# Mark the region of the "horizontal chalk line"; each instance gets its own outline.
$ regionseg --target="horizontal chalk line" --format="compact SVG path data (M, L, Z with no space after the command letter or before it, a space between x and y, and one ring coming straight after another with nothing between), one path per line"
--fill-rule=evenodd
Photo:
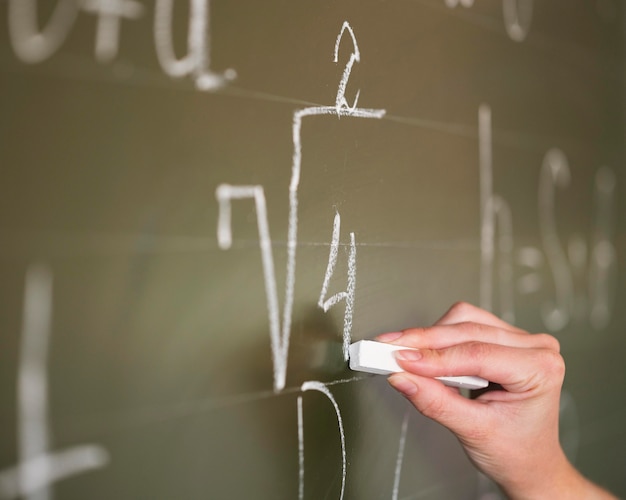
M55 61L60 70L54 71L54 65L38 66L24 66L13 63L7 65L8 55L0 52L0 71L10 73L29 74L88 82L121 85L132 87L153 87L167 90L200 93L191 81L172 80L158 72L137 67L131 63L120 61L116 63L119 67L132 67L132 76L122 77L113 72L105 72L88 58L83 58L62 54L54 55L62 62ZM391 111L379 120L402 124L465 139L478 139L478 127L467 123L447 122L416 116L411 117L396 115ZM584 144L587 137L573 138L564 138L541 136L526 132L493 128L493 144L520 150L544 151L546 142L563 144L566 139L575 144ZM271 93L244 88L229 84L225 87L204 95L243 98L306 107L325 106L321 104L298 98L276 95ZM95 68L84 68L92 63ZM73 71L75 65L78 69Z
M91 436L96 438L128 431L144 426L167 423L171 421L256 402L302 393L301 384L296 386L288 387L277 393L272 389L250 393L239 394L217 398L183 402L164 407L153 407L137 409L122 412L104 413L87 417L66 417L63 422L56 425L63 434L70 432L62 429L71 429L72 440L83 439L82 436ZM327 387L353 383L370 379L374 376L367 374L322 383Z
M174 236L163 236L139 233L135 235L131 234L118 235L108 234L76 234L0 233L3 244L0 248L0 258L18 257L32 252L38 256L45 254L52 256L68 256L88 254L99 255L147 255L189 253L200 253L210 251L220 251L216 237ZM466 251L472 252L481 250L479 239L461 238L448 240L392 241L375 242L358 241L355 246L365 248L376 248L399 249ZM242 239L233 239L232 250L258 250L258 239ZM301 248L312 247L330 247L331 242L307 241L298 241L297 246ZM286 240L269 240L273 248L286 248L288 243ZM349 242L340 242L338 246L349 247Z

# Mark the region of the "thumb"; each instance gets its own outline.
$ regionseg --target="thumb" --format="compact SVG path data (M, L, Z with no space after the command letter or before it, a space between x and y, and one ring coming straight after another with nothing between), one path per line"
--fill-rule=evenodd
M415 407L418 411L427 417L436 421L447 428L460 437L470 434L476 423L480 421L481 408L476 406L481 404L466 398L460 394L457 389L451 388L432 378L422 377L404 372L399 372L389 376L388 381L391 386L406 397Z

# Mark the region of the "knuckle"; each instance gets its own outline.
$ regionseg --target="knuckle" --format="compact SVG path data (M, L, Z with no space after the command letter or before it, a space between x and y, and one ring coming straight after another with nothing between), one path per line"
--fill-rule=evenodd
M471 341L465 344L465 356L470 359L475 361L479 361L483 360L488 353L489 348L487 344L477 341Z
M554 352L552 355L553 360L552 363L553 370L559 374L560 375L564 376L566 368L565 363L563 356L559 353Z
M474 323L470 321L464 321L459 323L455 326L460 330L460 332L466 335L470 335L474 333L478 330L480 329L480 325L476 323Z
M543 362L545 371L551 375L556 382L561 383L564 378L565 372L565 362L563 356L559 353L555 351L551 350L543 350L544 364Z
M423 336L427 331L427 329L423 327L414 327L402 330L403 336L416 337Z
M423 327L412 327L402 330L403 333L414 334L419 334L424 332L425 328Z
M492 328L487 325L481 323L470 321L464 321L455 325L459 330L465 337L469 339L474 338L484 338L494 334L493 333Z
M451 306L446 315L452 319L463 320L471 316L472 313L476 310L475 306L463 301L458 301Z
M560 344L559 340L555 337L549 334L542 333L540 334L536 334L541 342L546 348L556 352L556 353L560 353Z

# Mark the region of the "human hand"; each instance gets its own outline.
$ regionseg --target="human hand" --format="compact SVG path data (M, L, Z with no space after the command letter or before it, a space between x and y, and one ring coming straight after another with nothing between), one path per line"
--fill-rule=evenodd
M568 461L559 443L558 427L560 394L565 372L565 366L557 339L547 334L532 334L510 325L486 311L465 303L457 303L433 327L412 329L380 335L376 340L418 349L414 351L397 351L398 364L406 371L390 375L389 383L406 397L421 413L445 426L457 436L473 463L501 486L511 498L580 498L584 487L594 494L586 498L613 498L583 478ZM472 400L462 396L457 389L447 387L432 377L476 375L498 384L499 388L484 393Z

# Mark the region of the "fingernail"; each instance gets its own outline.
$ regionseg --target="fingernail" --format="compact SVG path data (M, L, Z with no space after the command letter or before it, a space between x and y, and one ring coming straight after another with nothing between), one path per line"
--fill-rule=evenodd
M417 361L422 359L423 355L421 351L417 350L401 350L394 353L395 357L399 360L406 361Z
M377 336L376 340L383 342L390 342L396 340L402 336L404 332L387 332L389 333L384 333Z
M418 387L411 381L404 377L396 375L397 376L390 376L388 379L389 384L395 389L401 393L406 397L411 397L415 395L418 391Z

